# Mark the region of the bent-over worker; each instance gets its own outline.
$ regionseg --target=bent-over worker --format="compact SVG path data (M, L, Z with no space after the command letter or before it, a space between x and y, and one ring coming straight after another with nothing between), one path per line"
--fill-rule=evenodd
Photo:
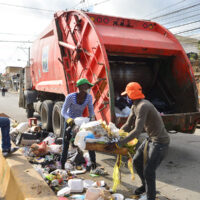
M120 128L126 132L129 132L129 135L121 141L116 144L110 145L110 149L114 148L117 146L122 146L127 143L133 139L138 137L144 129L147 133L149 137L140 145L135 154L133 158L133 163L142 183L141 187L137 188L134 193L136 195L140 195L146 192L146 197L144 194L142 199L155 200L156 194L156 170L166 155L167 154L170 140L169 136L166 130L161 116L154 106L150 101L144 99L145 97L142 92L142 88L139 83L135 82L130 82L126 87L125 91L120 95L126 95L134 102L131 108L131 112L125 124Z

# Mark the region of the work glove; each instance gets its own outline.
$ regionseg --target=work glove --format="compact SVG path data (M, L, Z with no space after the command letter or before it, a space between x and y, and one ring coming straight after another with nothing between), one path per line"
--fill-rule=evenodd
M66 121L67 125L71 127L74 125L74 119L70 118L69 117Z

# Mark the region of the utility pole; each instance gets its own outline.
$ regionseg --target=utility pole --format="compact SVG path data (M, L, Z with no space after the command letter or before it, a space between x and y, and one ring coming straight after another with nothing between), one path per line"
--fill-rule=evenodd
M30 67L30 47L17 47L20 49L24 49L28 50L28 55L27 62L27 66Z

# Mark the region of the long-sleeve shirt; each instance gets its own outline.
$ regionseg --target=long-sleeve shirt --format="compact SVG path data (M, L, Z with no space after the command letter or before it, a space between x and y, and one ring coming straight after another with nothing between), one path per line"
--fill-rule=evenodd
M83 103L82 104L78 104L77 101L77 94L76 92L74 93L68 94L65 99L65 101L62 107L61 113L62 115L65 119L72 118L81 117L86 106L88 106L89 112L89 117L93 117L94 115L94 110L92 102L92 96L89 94L88 93Z
M133 139L133 138L138 137L140 133L144 130L146 131L151 141L166 144L170 143L170 139L168 134L166 130L162 119L160 115L152 103L147 100L143 99L140 100L137 100L135 104L133 105L131 109L131 113L122 129L125 131L130 131L128 136L126 138L119 142L119 145L123 145L127 143ZM135 126L134 128L131 132L130 129L133 124L135 120Z

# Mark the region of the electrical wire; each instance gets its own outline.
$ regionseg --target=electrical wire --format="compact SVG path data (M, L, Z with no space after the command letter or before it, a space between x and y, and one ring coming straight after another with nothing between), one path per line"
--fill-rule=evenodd
M200 11L199 7L197 10L190 10L189 12L185 12L178 15L173 16L173 18L176 18L187 14L197 12L195 11ZM170 16L169 18L159 19L159 22L162 21L168 20L172 18Z
M168 27L168 29L171 29L180 27L192 24L199 22L200 22L200 20L196 20L196 21L191 22L179 25L171 27Z
M176 3L172 4L171 4L166 7L162 8L164 9L159 9L153 12L148 14L149 15L147 15L142 18L145 18L153 14L158 14L156 13L162 12L162 11L172 7L173 6L175 6L182 3L186 1L187 0L183 0Z
M81 0L80 2L76 4L72 7L69 9L75 9L76 7L84 2L84 0Z
M105 3L111 0L106 0L99 2L92 4L91 4L87 7L81 9L89 9L87 8L97 6L103 3Z
M184 33L189 32L200 29L200 27L192 29L190 29L183 31L175 33L176 34L180 34Z
M37 35L28 34L14 33L6 33L0 32L1 35L10 35L23 36L35 36Z
M41 8L28 7L19 5L4 3L0 3L0 5L8 6L15 7L23 8L27 9L31 9L40 11L51 12L56 12L54 10L40 9Z
M0 40L0 42L5 43L34 43L31 41L18 41L4 40Z
M189 18L195 17L200 15L200 14L196 14L196 15L189 16L184 18L173 21L167 23L161 24L163 25L172 24L173 23L182 21Z
M200 3L196 3L198 4L194 4L194 5L183 8L177 10L171 11L173 12L166 13L162 15L151 18L150 20L159 19L159 18L174 14L175 14L184 10L190 9L191 8L196 7L200 5Z

